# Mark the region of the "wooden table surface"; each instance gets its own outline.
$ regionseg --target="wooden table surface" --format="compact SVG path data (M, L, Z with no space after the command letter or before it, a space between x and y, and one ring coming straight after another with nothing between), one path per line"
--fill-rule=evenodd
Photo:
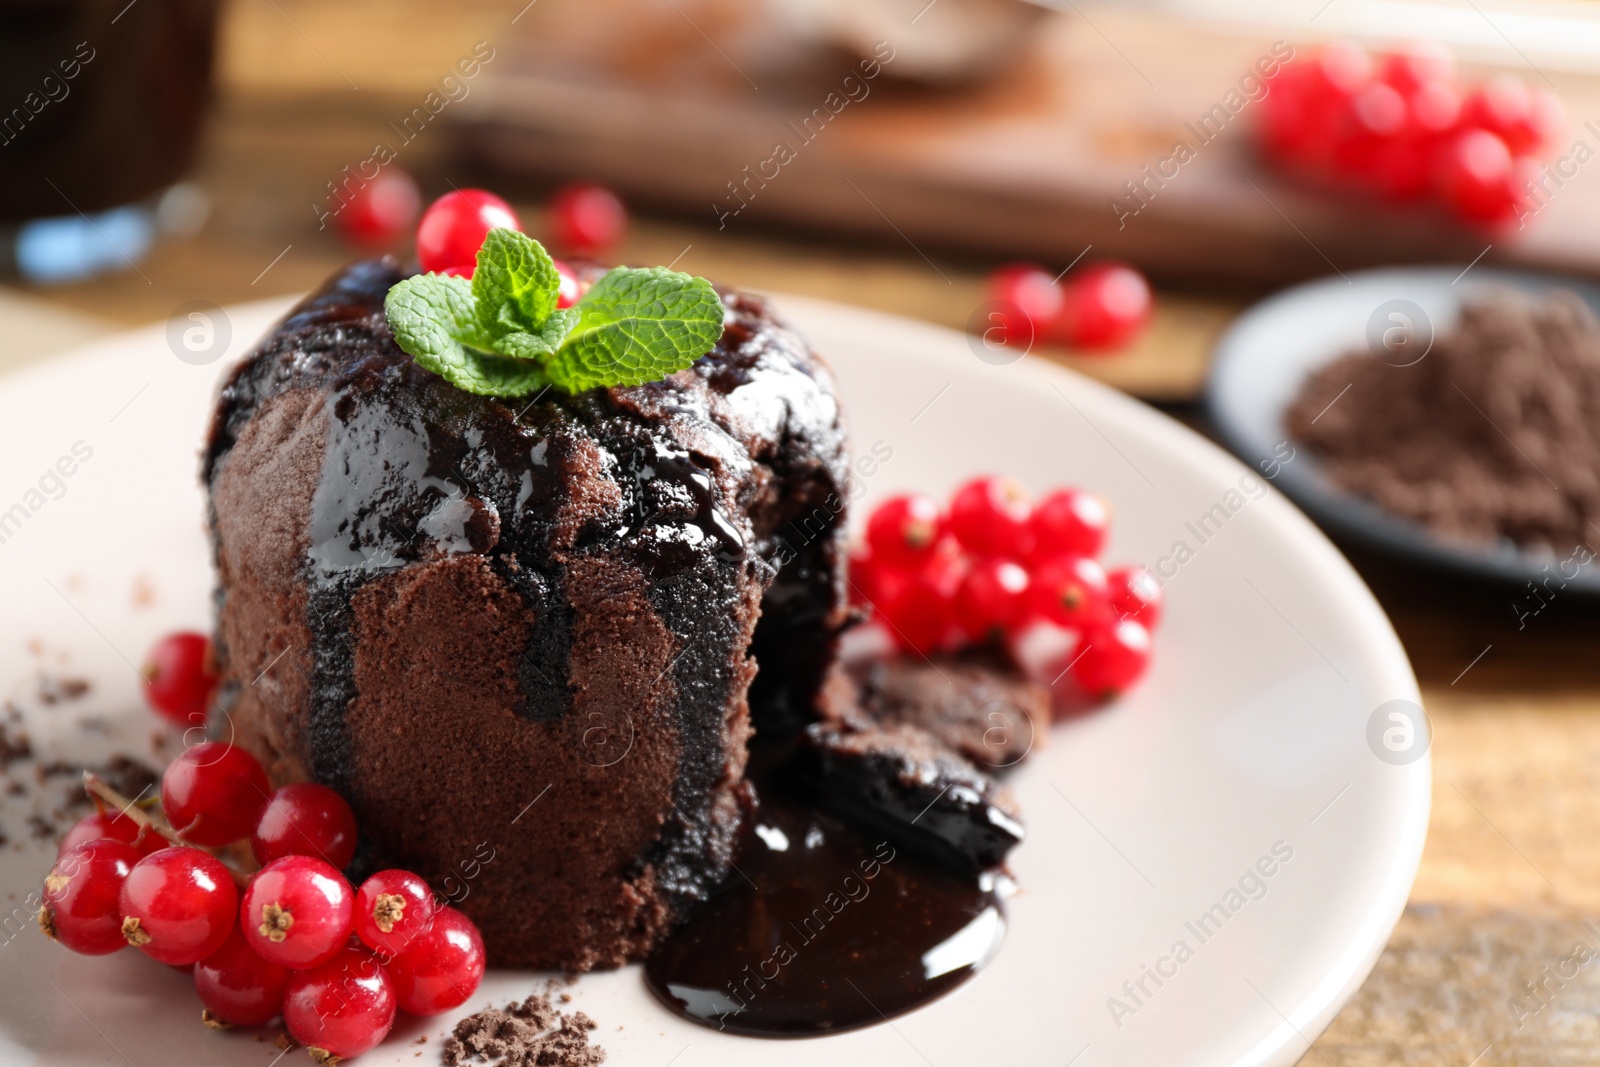
M1543 980L1579 942L1600 954L1600 618L1590 603L1559 597L1519 629L1510 592L1437 576L1350 548L1351 557L1392 617L1420 680L1434 728L1435 787L1429 840L1410 905L1370 979L1301 1063L1331 1065L1535 1065L1600 1063L1600 966L1586 966L1538 1003L1523 985ZM181 302L198 297L225 304L304 291L351 255L330 233L317 231L312 205L343 166L365 157L392 117L405 112L473 42L503 33L522 2L437 4L367 0L320 6L311 0L237 0L225 17L219 98L196 179L215 198L213 217L199 237L160 246L141 270L50 290L0 290L0 315L16 327L0 345L0 369L20 365L103 329L165 319ZM735 228L726 231L668 219L639 219L620 254L627 260L667 263L760 289L786 290L864 304L960 328L981 301L984 263L892 245L850 248ZM1135 351L1112 360L1048 354L1147 398L1175 402L1170 411L1204 426L1192 403L1210 345L1239 303L1163 291L1156 326ZM445 137L422 136L401 160L432 195L473 178L452 168Z

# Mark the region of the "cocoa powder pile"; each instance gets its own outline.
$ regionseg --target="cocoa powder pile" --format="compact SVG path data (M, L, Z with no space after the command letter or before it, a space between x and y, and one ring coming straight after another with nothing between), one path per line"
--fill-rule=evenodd
M1421 522L1445 538L1480 545L1504 538L1525 547L1544 546L1561 555L1600 544L1600 322L1578 296L1562 290L1540 297L1498 288L1466 303L1455 328L1440 334L1423 357L1406 367L1367 351L1349 353L1312 375L1285 416L1287 432L1316 453L1333 482L1399 516Z
M581 1011L566 1015L557 1010L548 992L532 994L522 1002L509 1004L505 1009L488 1008L461 1020L441 1047L442 1062L448 1067L458 1067L477 1058L495 1063L500 1067L598 1067L607 1057L602 1047L590 1044L589 1034L597 1025Z

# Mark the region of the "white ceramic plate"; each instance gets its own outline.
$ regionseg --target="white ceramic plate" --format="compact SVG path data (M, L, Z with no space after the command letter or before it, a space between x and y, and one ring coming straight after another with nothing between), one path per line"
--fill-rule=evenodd
M1428 342L1454 327L1463 301L1491 286L1508 286L1537 294L1559 287L1576 292L1600 313L1600 289L1583 281L1551 275L1477 267L1468 272L1461 266L1380 269L1321 279L1285 290L1245 311L1218 342L1208 379L1207 404L1217 430L1237 455L1252 463L1273 458L1286 436L1283 417L1309 375L1348 352L1368 349L1370 329L1395 328L1414 331L1414 346L1424 359ZM1423 525L1385 511L1374 503L1346 491L1326 477L1309 451L1301 447L1276 484L1327 527L1387 551L1460 572L1517 583L1547 578L1547 568L1563 557L1519 547L1509 541L1477 548L1441 539ZM1600 573L1582 569L1569 583L1572 590L1600 594Z
M644 1067L776 1064L896 1065L1046 1064L1236 1067L1293 1064L1369 972L1404 904L1424 845L1431 767L1420 743L1408 763L1382 760L1368 744L1369 722L1381 704L1419 699L1414 679L1389 623L1350 567L1309 521L1242 465L1178 424L1106 388L1031 360L1000 367L975 359L963 335L874 313L801 299L781 299L781 307L837 368L859 449L893 453L863 485L867 502L910 486L942 494L973 472L1007 471L1037 489L1071 481L1104 492L1118 507L1110 560L1147 562L1164 576L1168 607L1151 676L1119 705L1058 728L1013 779L1030 831L1013 864L1021 890L1010 906L1010 932L992 965L947 997L887 1024L833 1037L782 1041L725 1036L677 1019L654 1003L635 968L582 978L573 1003L596 1019L611 1063ZM229 357L205 368L178 361L159 326L119 336L0 382L0 510L11 507L78 441L94 451L0 548L0 665L41 760L145 752L153 722L138 706L134 665L153 636L174 626L206 627L210 578L196 460L216 373L263 333L283 303L233 308ZM76 957L25 928L0 944L0 1064L195 1063L266 1066L277 1053L246 1034L206 1032L185 977L129 951L105 958ZM14 841L0 855L9 929L26 927L49 847L27 838L23 823L33 799L0 795L0 824ZM433 1063L450 1018L404 1021L364 1065ZM89 679L90 695L51 706L37 697L40 674ZM468 1008L527 994L533 975L495 972ZM105 735L84 731L82 719L105 715Z

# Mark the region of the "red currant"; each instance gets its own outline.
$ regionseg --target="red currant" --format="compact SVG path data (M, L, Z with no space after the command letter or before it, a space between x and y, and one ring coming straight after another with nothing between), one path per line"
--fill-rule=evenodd
M1093 350L1111 350L1126 347L1143 331L1152 314L1153 300L1149 285L1139 272L1123 264L1101 263L1086 267L1069 277L1066 284L1064 305L1056 330L1071 346Z
M975 553L1017 559L1029 556L1032 545L1030 522L1032 508L1026 491L1014 481L1005 477L986 476L971 480L959 487L951 498L947 523L949 530L962 546Z
M1458 125L1462 104L1460 94L1446 82L1434 81L1422 84L1407 95L1408 122L1404 131L1377 144L1367 164L1369 181L1379 193L1396 200L1409 200L1426 193L1432 180L1434 163L1442 142Z
M1529 88L1524 82L1512 75L1498 75L1481 84L1466 100L1463 117L1464 124L1483 128L1497 135L1511 147L1516 147L1513 143L1530 129L1533 103Z
M265 960L298 970L317 967L331 959L342 948L353 930L354 892L338 870L322 860L310 856L290 855L267 864L252 877L244 892L239 915L240 926L250 947Z
M1097 556L1102 552L1108 534L1111 516L1108 506L1100 496L1075 488L1066 488L1051 492L1038 502L1034 510L1031 522L1036 558L1047 559L1065 555Z
M330 1057L349 1058L370 1050L382 1042L393 1025L397 1004L395 985L383 966L366 950L347 946L316 968L295 972L289 978L283 1001L283 1021L291 1037L308 1048L315 1062L326 1063Z
M1163 603L1162 590L1154 575L1143 567L1131 566L1111 571L1107 575L1110 605L1115 614L1123 618L1134 618L1148 630L1154 630L1160 621Z
M160 850L137 861L123 883L119 903L122 919L121 931L126 940L159 962L180 966L194 963L219 949L236 921L239 895L229 870L214 857L196 848L177 847Z
M1124 619L1087 632L1084 649L1072 667L1074 677L1085 692L1097 699L1108 699L1122 693L1145 672L1150 658L1150 637L1145 627L1131 619Z
M1454 130L1459 123L1463 107L1463 101L1458 90L1449 83L1436 81L1426 83L1418 87L1409 94L1407 99L1414 128L1425 136L1436 137Z
M141 857L167 847L167 843L159 834L120 812L100 811L86 816L68 830L58 847L58 858L78 845L92 841L109 839L132 845Z
M1511 146L1514 152L1535 152L1552 144L1565 128L1567 120L1566 108L1560 98L1548 90L1534 87L1531 91L1532 105L1527 126L1515 132L1511 140Z
M934 553L930 560L908 573L905 581L897 583L879 578L880 586L887 586L891 590L875 603L889 629L904 648L926 655L948 645L956 622L954 602L967 568L967 560L951 542L945 541Z
M1103 622L1110 616L1109 585L1105 572L1097 562L1084 556L1063 556L1042 564L1033 572L1030 600L1031 614L1063 627L1082 630Z
M1026 604L1030 578L1027 571L1013 561L992 557L979 559L973 562L958 591L955 604L956 620L972 641L981 642L1007 631L1019 622Z
M1374 66L1371 56L1357 45L1348 41L1336 41L1326 46L1317 54L1312 63L1314 91L1325 98L1348 101L1370 82L1373 76Z
M427 883L414 873L391 869L377 872L362 883L355 897L355 932L367 946L385 956L394 956L404 951L411 943L431 929L436 909L435 899Z
M387 966L401 1008L412 1015L432 1015L457 1007L472 996L482 979L486 961L484 946L479 932L470 919L452 907L444 906L436 912L431 929L391 961Z
M1448 83L1453 79L1455 67L1453 56L1447 47L1433 42L1411 42L1384 56L1380 76L1383 81L1405 94L1413 93L1421 86L1430 83Z
M559 285L557 301L557 309L573 307L583 293L576 274L571 267L559 260L554 261L559 278Z
M286 986L290 975L288 968L264 960L251 949L240 931L236 927L219 949L194 965L193 975L196 991L205 1009L219 1021L236 1026L261 1026L281 1013Z
M169 720L184 726L202 725L217 679L212 666L210 641L205 635L193 632L177 632L164 637L150 649L141 670L146 701L156 712Z
M44 932L72 951L89 955L105 955L123 948L127 943L122 934L122 916L119 903L121 889L130 871L142 856L137 850L125 842L102 839L81 844L60 855L45 882L39 921Z
M869 516L866 532L867 544L875 558L887 566L910 566L929 559L940 531L940 517L938 505L928 496L911 494L891 498L878 506Z
M1492 132L1479 128L1463 129L1444 147L1437 179L1445 202L1457 216L1466 221L1485 223L1504 222L1514 215L1519 202L1512 184L1513 171L1512 157L1504 141Z
M179 835L195 844L211 847L223 846L247 836L255 826L271 792L267 776L258 761L246 751L226 742L205 742L186 750L168 766L162 777L161 802L169 822Z
M417 231L417 257L424 272L447 272L470 278L475 268L477 253L489 231L495 228L522 230L520 222L508 204L498 196L480 189L456 190L439 198L424 212Z
M626 228L627 214L622 202L613 192L599 185L584 183L573 183L556 190L549 201L549 219L553 244L561 250L589 256L598 256L610 250L620 241Z
M1336 151L1336 162L1347 173L1369 179L1373 177L1375 158L1383 147L1393 143L1408 127L1409 109L1400 92L1384 82L1374 82L1362 89L1352 101L1348 124L1341 134Z
M1063 293L1054 276L1041 268L1030 264L1010 264L996 269L988 276L988 299L999 306L994 322L1003 343L1027 347L1036 339L1043 336L1060 315L1064 300Z
M1546 146L1559 135L1565 123L1565 109L1559 97L1546 90L1535 90L1513 76L1502 75L1485 83L1466 100L1462 122L1489 130L1500 137L1514 154L1535 152Z
M1288 164L1306 154L1311 129L1308 119L1311 102L1313 73L1309 64L1290 62L1265 82L1267 94L1263 101L1263 120L1260 129L1266 152Z
M918 570L917 566L901 567L890 567L875 561L871 570L870 592L868 603L883 614L886 605L895 604L910 586L917 576Z
M1302 161L1314 168L1330 164L1349 120L1354 99L1372 81L1373 65L1370 56L1358 46L1345 42L1336 42L1321 50L1310 62L1304 93L1305 101L1301 118L1303 125L1300 144Z
M409 173L391 166L360 187L348 201L343 203L335 218L342 235L353 244L372 247L386 246L396 241L416 223L421 205L421 195L416 183Z
M348 865L355 852L357 837L356 819L349 805L339 793L329 787L312 783L296 783L279 788L267 802L251 835L251 848L257 863L264 865L288 855L317 856L340 870Z

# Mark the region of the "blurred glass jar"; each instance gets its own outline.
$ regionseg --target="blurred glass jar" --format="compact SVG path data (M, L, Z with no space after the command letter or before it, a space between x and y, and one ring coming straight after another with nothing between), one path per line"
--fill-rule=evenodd
M0 230L4 235L4 266L38 280L62 280L140 257L173 210L168 193L193 162L212 83L219 0L0 0ZM178 197L193 207L192 187Z

